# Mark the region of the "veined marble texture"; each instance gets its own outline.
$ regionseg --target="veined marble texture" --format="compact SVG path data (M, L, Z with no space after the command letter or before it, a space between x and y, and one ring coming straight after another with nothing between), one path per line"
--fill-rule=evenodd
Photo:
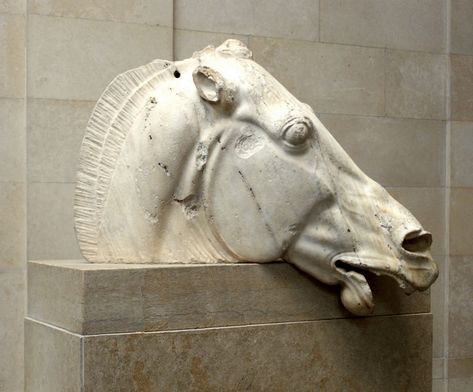
M431 236L412 215L380 186L361 171L318 119L311 108L294 97L266 71L252 60L251 51L238 40L228 40L217 48L209 46L183 61L173 62L158 60L120 75L109 85L97 103L89 122L82 146L74 209L77 235L82 254L89 262L132 263L174 263L267 262L283 260L294 265L325 284L341 284L341 300L346 308L357 315L369 314L374 308L373 295L365 276L367 271L393 277L406 292L427 289L435 280L439 271L430 254Z

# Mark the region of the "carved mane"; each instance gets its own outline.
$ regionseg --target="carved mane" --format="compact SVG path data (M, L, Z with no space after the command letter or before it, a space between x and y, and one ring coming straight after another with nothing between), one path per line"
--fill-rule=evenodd
M144 107L150 95L163 80L168 78L169 73L164 71L173 63L165 60L154 60L148 64L128 71L117 76L108 86L99 99L95 106L87 126L81 148L75 195L74 209L76 234L83 254L86 258L96 253L98 232L101 221L101 217L107 197L110 184L122 146L129 131L133 126L135 120Z
M425 290L435 279L439 272L429 252L431 236L412 215L357 167L308 106L300 102L263 68L251 60L251 51L240 41L229 40L218 47L207 47L190 58L176 63L158 60L120 75L109 85L95 106L82 143L74 206L76 232L82 254L90 262L119 263L266 262L284 259L326 284L342 284L341 299L346 308L357 315L370 314L374 305L372 292L363 271L368 271L393 277L406 291Z

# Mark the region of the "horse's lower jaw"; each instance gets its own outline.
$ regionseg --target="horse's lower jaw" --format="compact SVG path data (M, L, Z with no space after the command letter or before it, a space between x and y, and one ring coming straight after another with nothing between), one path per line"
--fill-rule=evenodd
M342 261L338 260L335 264L335 267L342 277L341 283L342 287L340 296L344 307L352 313L359 316L363 316L371 314L374 308L374 303L371 289L365 277L359 268L354 267Z
M379 268L362 263L359 259L355 258L347 257L338 258L333 264L334 267L342 277L341 282L342 287L341 294L341 299L344 306L352 313L359 316L363 316L371 314L374 308L374 304L372 292L364 274L366 270L372 272L378 275L385 275L390 277L397 281L399 285L407 295L412 293L417 290L413 285L399 275L395 273L389 268Z

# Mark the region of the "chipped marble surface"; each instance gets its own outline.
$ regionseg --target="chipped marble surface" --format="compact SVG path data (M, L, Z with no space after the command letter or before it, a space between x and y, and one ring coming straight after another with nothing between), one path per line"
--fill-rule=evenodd
M366 315L373 311L374 303L372 291L365 276L368 271L393 277L406 292L427 289L437 277L438 269L429 252L432 238L411 213L389 195L385 189L365 175L348 156L308 106L295 98L266 71L252 60L252 53L244 43L230 38L217 48L210 46L194 54L192 58L176 62L158 60L120 75L107 87L92 113L82 144L74 206L77 237L83 256L90 262L163 263L269 262L276 260L285 260L326 284L341 285L341 301L353 314Z

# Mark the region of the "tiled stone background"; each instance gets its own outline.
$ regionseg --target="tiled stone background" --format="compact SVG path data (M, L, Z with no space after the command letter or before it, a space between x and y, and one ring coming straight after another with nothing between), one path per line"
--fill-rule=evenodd
M434 252L443 272L431 291L434 320L434 391L473 391L473 2L468 0L296 0L289 2L270 0L121 0L117 1L29 0L0 0L0 348L0 391L22 391L24 277L25 259L70 259L79 257L72 226L72 200L74 175L81 138L92 107L104 87L117 73L156 58L183 59L209 43L218 44L228 37L236 37L250 45L256 59L279 79L299 98L312 105L324 123L366 173L388 188L390 192L414 212L435 237Z
M75 172L79 149L85 126L95 101L105 86L116 74L149 61L157 57L171 59L173 39L173 0L109 0L105 1L85 0L0 0L0 392L23 392L23 320L25 304L25 262L27 258L34 259L78 258L79 253L73 233L71 207Z
M26 85L25 75L26 65L25 49L26 37L25 0L0 0L0 392L20 392L23 387L23 320L25 304L26 282L25 276L26 246L26 129L25 113L26 101L25 97Z

